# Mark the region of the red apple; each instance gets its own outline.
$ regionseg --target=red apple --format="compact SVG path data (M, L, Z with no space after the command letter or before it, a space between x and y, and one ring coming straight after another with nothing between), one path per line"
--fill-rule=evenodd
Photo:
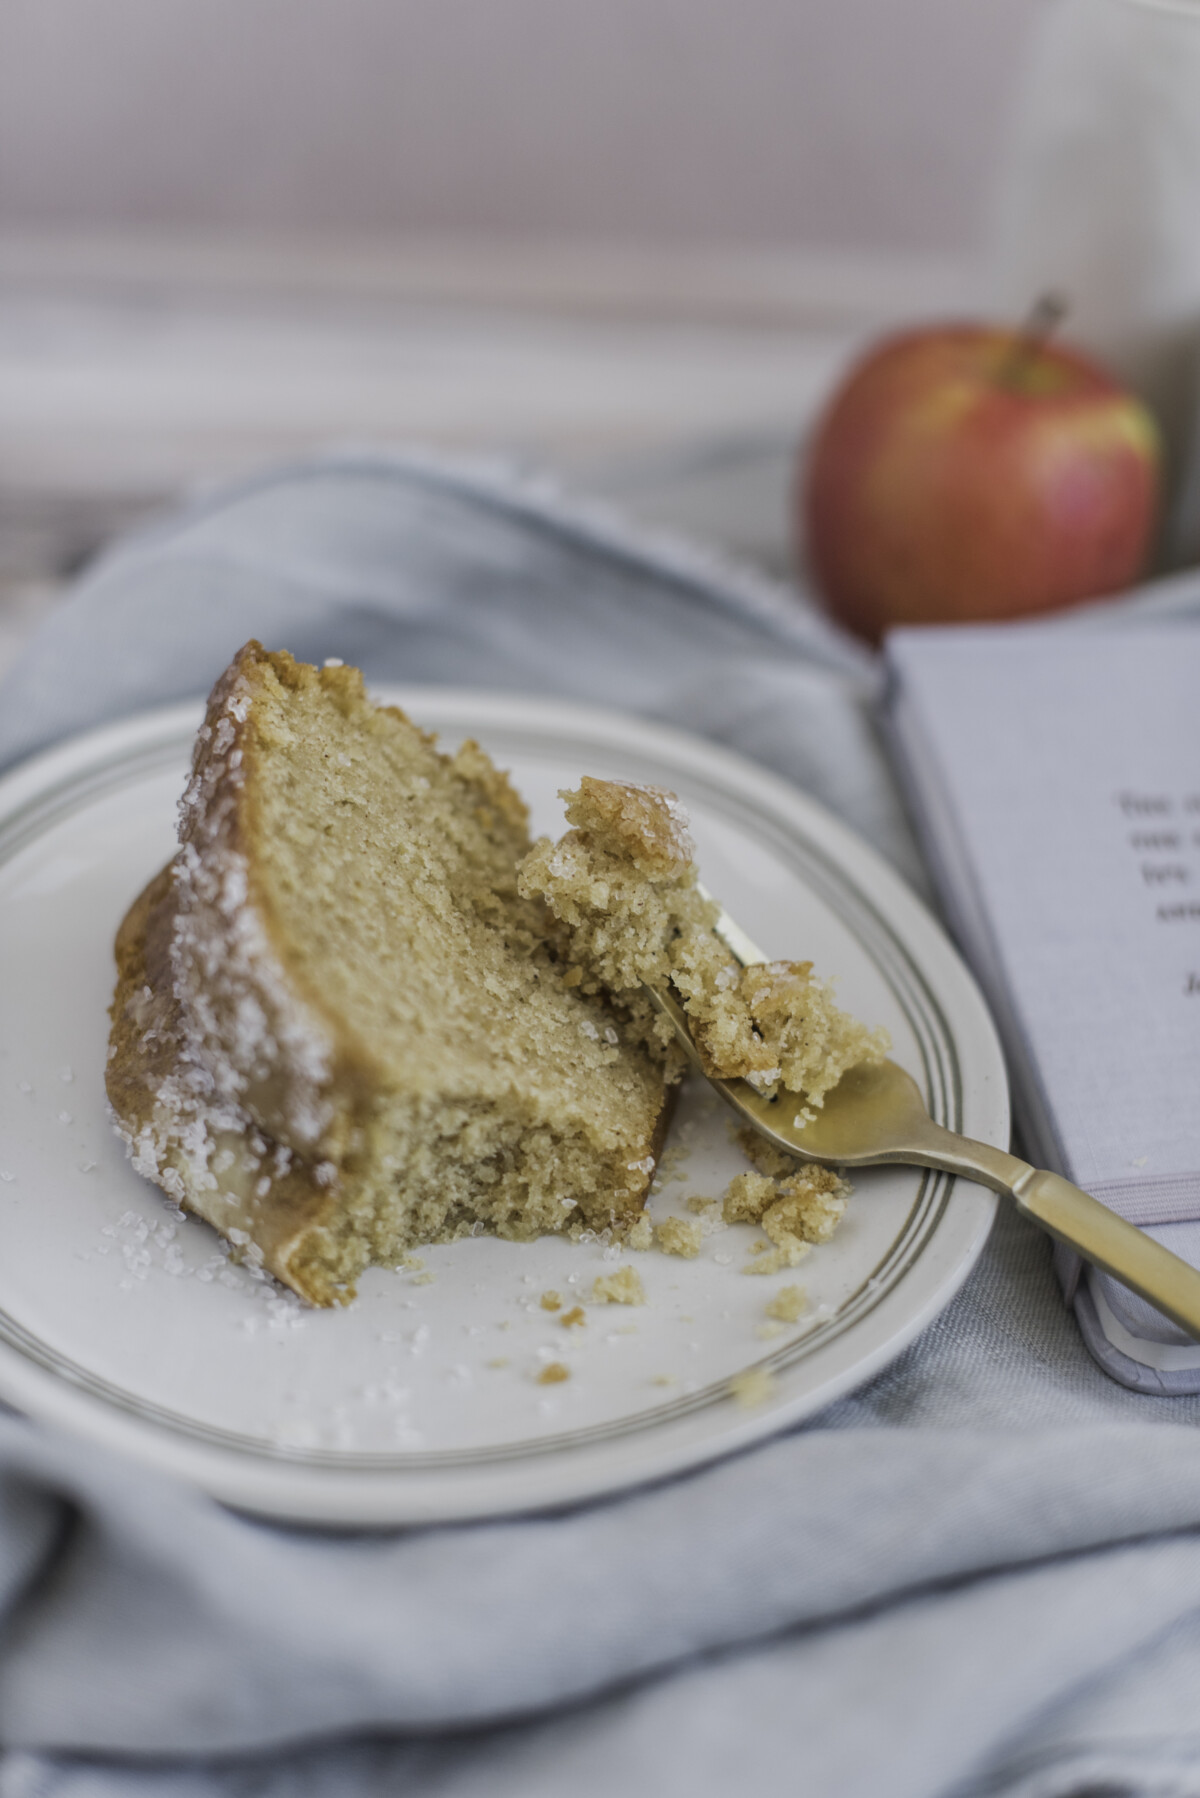
M1092 361L1056 341L986 326L949 324L905 333L883 342L855 367L828 406L817 432L799 495L810 562L830 610L847 626L874 641L891 625L1009 618L1065 606L1123 588L1143 573L1154 536L1159 502L1160 445L1156 425L1142 404Z

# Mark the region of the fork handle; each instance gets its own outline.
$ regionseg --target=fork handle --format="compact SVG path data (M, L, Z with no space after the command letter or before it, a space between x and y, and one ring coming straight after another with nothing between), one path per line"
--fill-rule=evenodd
M1135 1291L1194 1338L1200 1341L1200 1272L1065 1178L1050 1172L1027 1168L1009 1188L1020 1210L1061 1241Z
M895 1156L897 1160L911 1159L963 1175L1011 1197L1021 1212L1146 1300L1200 1342L1200 1272L1061 1175L1033 1167L1004 1150L948 1132L922 1113L913 1130L907 1150Z

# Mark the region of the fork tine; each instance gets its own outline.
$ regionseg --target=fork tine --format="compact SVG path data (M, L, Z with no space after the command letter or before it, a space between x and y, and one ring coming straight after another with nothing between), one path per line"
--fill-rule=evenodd
M765 964L769 959L721 906L714 927L714 932L738 962L743 966ZM697 892L706 900L713 901L713 896L702 883L697 882Z
M700 1072L704 1072L698 1050L692 1036L684 1007L669 989L661 991L647 984L642 989L656 1009L665 1014L672 1024L677 1041L694 1067Z
M724 1079L707 1073L692 1035L685 1010L673 993L644 984L642 990L654 1006L670 1020L677 1040L694 1070L700 1073L740 1119L777 1148L794 1157L827 1162L834 1158L819 1152L808 1151L793 1141L786 1123L786 1108L782 1108L784 1116L769 1111L770 1103L741 1079Z

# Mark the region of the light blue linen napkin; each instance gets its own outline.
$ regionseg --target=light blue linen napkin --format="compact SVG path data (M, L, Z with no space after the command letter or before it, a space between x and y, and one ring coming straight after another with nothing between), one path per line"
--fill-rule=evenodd
M1054 1286L1047 1240L1005 1210L978 1269L951 1307L891 1368L806 1428L691 1476L552 1517L351 1537L291 1531L235 1517L188 1490L13 1418L0 1420L0 1798L350 1798L387 1791L441 1798L675 1798L771 1789L862 1798L1200 1794L1200 1397L1134 1397L1094 1367ZM426 460L362 455L285 470L224 493L109 555L50 620L0 688L0 763L122 712L201 691L250 634L311 660L337 654L384 678L562 693L672 720L767 762L837 810L918 880L921 870L874 732L875 665L791 595L496 475ZM1144 605L1177 616L1194 604L1183 587Z

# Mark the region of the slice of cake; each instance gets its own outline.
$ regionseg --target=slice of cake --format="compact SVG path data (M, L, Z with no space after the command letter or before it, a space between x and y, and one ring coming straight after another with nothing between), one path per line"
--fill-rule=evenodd
M307 666L249 643L213 689L180 810L179 853L135 903L119 932L107 1090L137 1169L223 1232L242 1254L318 1305L347 1300L367 1263L397 1264L414 1245L486 1230L511 1238L625 1226L641 1212L664 1120L666 1049L594 979L562 960L561 932L531 883L520 892L517 867L530 848L523 801L473 742L446 756L397 709L373 706L355 669Z
M487 1231L511 1238L631 1227L641 1216L666 1119L666 1094L684 1059L642 984L675 985L710 1072L747 1077L765 1092L783 1086L814 1107L848 1067L885 1054L887 1040L841 1013L807 962L740 969L711 930L717 908L699 893L687 824L672 794L588 778L567 798L570 829L558 844L529 842L524 802L474 742L448 757L398 710L371 704L356 669L312 668L249 643L213 689L180 809L179 853L136 901L119 930L107 1091L137 1169L220 1230L240 1254L318 1305L346 1301L367 1264L397 1265L415 1245Z
M544 899L560 925L559 955L578 970L578 990L588 996L605 993L623 1007L646 1045L670 1042L671 1026L643 994L643 984L663 989L670 982L682 1000L707 1073L724 1078L743 1077L768 1096L783 1088L814 1109L850 1067L884 1059L890 1046L885 1030L870 1031L836 1006L829 985L814 976L810 962L779 961L742 968L713 931L719 908L698 890L694 847L676 798L663 790L584 777L577 791L562 793L572 829L557 843L542 838L522 863L519 886L523 896Z

